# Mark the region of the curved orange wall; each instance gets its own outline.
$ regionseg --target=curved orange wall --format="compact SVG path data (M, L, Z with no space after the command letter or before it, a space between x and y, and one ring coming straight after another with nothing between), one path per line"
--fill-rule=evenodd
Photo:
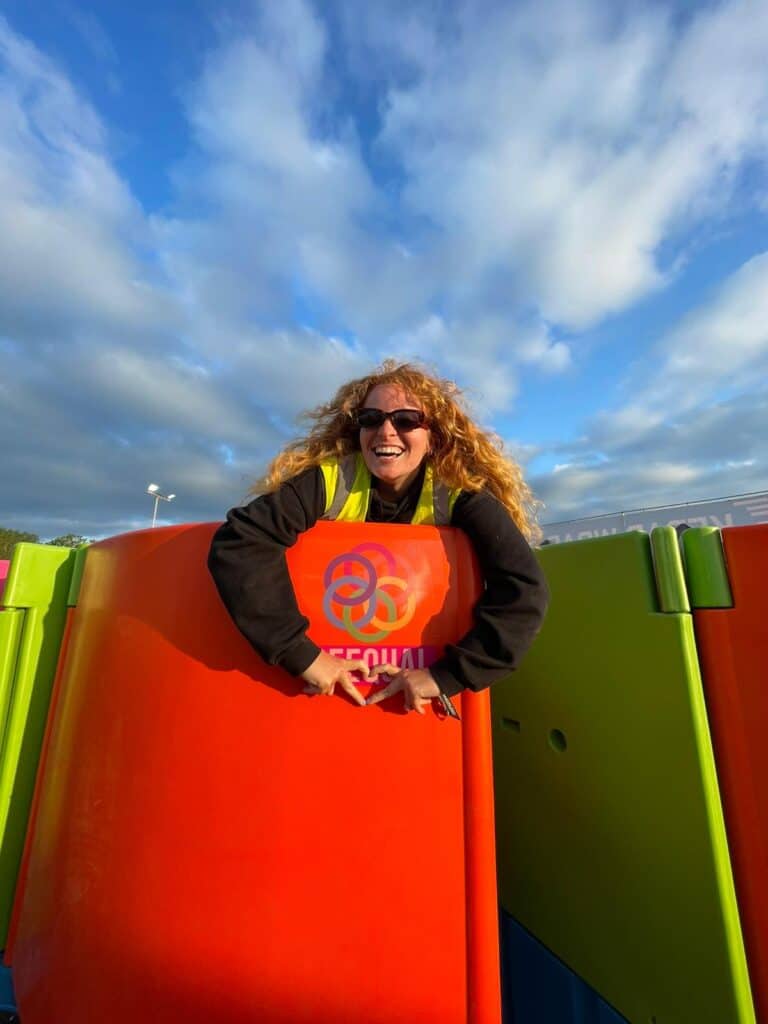
M436 714L404 716L398 703L360 709L343 697L307 699L294 679L262 663L230 623L204 567L213 526L190 526L140 532L98 543L89 552L49 741L14 951L14 981L24 1024L76 1024L87 1018L112 1024L200 1022L323 1024L497 1024L499 1019L497 942L487 694L458 700L462 724ZM469 544L459 532L420 527L319 524L290 551L291 570L315 640L331 648L350 638L328 619L326 569L340 552L350 555L330 581L359 619L355 585L336 587L337 574L363 572L354 549L371 541L385 548L369 550L386 647L438 649L465 631L480 587ZM387 623L408 619L390 633Z
M759 1021L768 1019L768 799L765 792L768 768L768 524L725 529L722 536L734 606L726 609L695 609L693 618L715 751L751 981Z

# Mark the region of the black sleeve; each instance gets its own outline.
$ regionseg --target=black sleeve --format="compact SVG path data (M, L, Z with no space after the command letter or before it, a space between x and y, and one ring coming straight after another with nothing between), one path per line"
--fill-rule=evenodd
M465 688L479 691L516 669L542 624L549 597L545 578L532 550L503 505L489 491L460 495L455 504L451 524L463 530L469 537L477 555L486 589L474 609L474 626L457 644L447 646L445 655L430 668L442 691L451 697Z
M214 536L209 555L208 566L222 600L236 625L266 662L278 665L295 676L303 672L317 656L321 649L305 636L309 621L300 613L286 563L286 549L295 543L301 533L313 526L324 510L325 488L320 468L312 468L288 481L274 492L260 496L245 506L232 509Z

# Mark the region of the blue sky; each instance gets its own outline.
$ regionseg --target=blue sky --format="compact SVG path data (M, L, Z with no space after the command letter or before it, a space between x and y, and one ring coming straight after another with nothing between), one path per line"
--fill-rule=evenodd
M421 359L461 384L477 417L502 437L545 504L544 521L768 488L768 6L761 0L607 4L599 0L404 2L352 0L137 4L5 1L0 18L0 462L0 523L51 536L72 530L96 537L147 525L150 480L179 496L165 511L176 521L221 518L295 429L296 415L387 356Z

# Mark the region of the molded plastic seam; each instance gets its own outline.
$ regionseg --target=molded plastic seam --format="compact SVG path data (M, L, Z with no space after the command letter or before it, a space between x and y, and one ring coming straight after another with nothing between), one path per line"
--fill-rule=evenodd
M651 545L660 612L673 613L690 612L690 607L677 534L673 527L656 527L651 534Z

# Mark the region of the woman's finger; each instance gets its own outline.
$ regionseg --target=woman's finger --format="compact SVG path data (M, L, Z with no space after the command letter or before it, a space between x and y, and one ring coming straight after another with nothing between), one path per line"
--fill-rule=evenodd
M356 659L352 660L345 660L345 665L348 670L352 672L360 672L368 681L371 677L372 672L371 668L367 662L361 659Z
M431 701L430 699L426 699L415 697L413 703L412 709L419 714L424 715L428 706L430 705Z
M353 682L350 675L346 672L341 674L338 680L343 690L360 706L364 706L366 702L362 695Z
M389 684L379 691L369 696L366 702L369 705L378 703L400 692L403 688L404 682L402 676L396 676Z
M370 672L371 676L386 674L396 676L400 671L399 667L395 665L386 663L388 664L381 664L371 667Z

